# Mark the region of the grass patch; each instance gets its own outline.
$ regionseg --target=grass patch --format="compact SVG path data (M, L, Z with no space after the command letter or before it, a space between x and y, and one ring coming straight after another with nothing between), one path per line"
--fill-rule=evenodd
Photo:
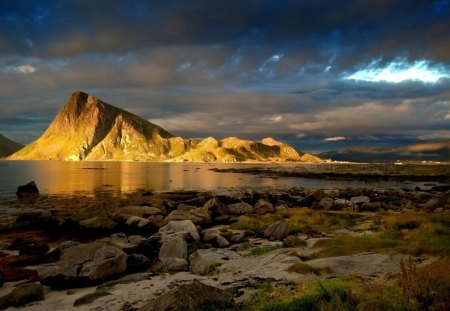
M258 291L251 299L247 301L241 306L240 310L277 311L310 311L333 310L355 310L356 306L356 302L350 290L344 286L342 282L334 280L325 280L320 282L311 282L305 283L295 286L283 284L271 284Z
M333 239L318 241L316 247L322 249L316 254L316 258L349 255L366 252L401 253L413 255L427 254L443 256L450 256L450 214L444 214L438 219L432 214L420 212L399 214L395 213L386 213L376 216L381 218L380 222L384 228L383 232L368 235L356 236L347 235L338 237Z
M400 244L399 236L387 234L380 234L382 235L350 236L340 236L335 239L330 239L318 241L315 246L322 249L315 255L318 258L339 256L350 255L363 252L374 251L383 252L396 247Z
M290 266L286 271L293 272L300 274L314 274L318 276L324 274L328 274L333 273L333 270L329 267L313 267L305 263L297 263Z
M258 246L251 249L249 253L245 254L245 256L261 256L276 250L281 248L281 245L270 245L266 246Z

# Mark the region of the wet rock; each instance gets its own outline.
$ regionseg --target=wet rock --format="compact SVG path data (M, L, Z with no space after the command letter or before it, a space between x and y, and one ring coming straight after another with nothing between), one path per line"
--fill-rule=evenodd
M111 206L111 204L105 201L100 201L89 205L82 209L77 213L77 217L78 221L81 221L87 219L93 218L95 217L110 218L113 216L114 212L114 207Z
M230 214L238 215L245 214L253 214L254 212L254 208L250 204L243 202L239 203L236 203L228 205L228 210Z
M208 201L204 204L203 209L207 211L211 214L213 218L220 216L227 215L228 211L227 207L218 197L214 197Z
M94 217L92 218L86 219L79 222L80 226L88 229L105 230L111 230L115 228L117 224L116 222L109 218L103 217Z
M287 236L289 231L288 230L287 224L283 221L279 221L270 225L264 232L264 236L271 239L278 240L282 240Z
M184 284L159 296L156 300L138 309L140 311L174 311L195 310L199 308L207 309L220 308L229 308L234 306L233 298L231 293L219 288L207 285L199 281L196 280L191 283Z
M75 300L73 305L76 307L79 306L89 304L102 297L109 295L111 295L111 293L104 291L95 291L97 292L87 294Z
M121 215L136 216L144 218L155 215L161 215L163 211L160 209L156 207L144 206L124 206L126 207L121 207L116 210L115 215L117 216Z
M254 208L255 213L261 215L275 212L275 210L272 204L269 202L263 199L259 199L255 205Z
M303 247L307 245L307 243L303 240L298 237L299 236L292 235L290 235L283 239L283 247L290 248Z
M190 234L194 239L194 240L199 241L200 237L196 227L192 221L190 220L182 220L180 221L170 221L166 226L159 228L159 232L163 234L168 234L172 233L185 232Z
M23 284L19 285L13 289L10 293L0 298L0 309L4 309L10 306L19 307L27 304L32 302L44 300L44 290L42 284L29 283L27 284Z
M141 254L131 254L127 256L127 268L126 272L129 273L133 273L147 271L150 267L151 264L149 259L145 256Z
M16 193L18 198L19 202L28 203L34 203L38 200L39 196L39 191L34 181L31 181L31 182L25 185L19 186Z
M93 243L89 244L83 244L74 246L65 251L61 256L59 262L37 266L37 272L42 284L58 287L69 287L102 281L116 275L123 273L126 269L126 254L122 251L116 248L100 243Z

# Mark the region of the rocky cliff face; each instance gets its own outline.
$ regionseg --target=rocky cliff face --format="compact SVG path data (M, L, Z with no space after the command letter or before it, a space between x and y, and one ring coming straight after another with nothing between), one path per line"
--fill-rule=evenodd
M0 134L0 158L3 157L9 156L23 147L24 146L11 140Z
M201 141L176 137L160 127L123 110L107 104L96 98L82 92L75 92L67 101L43 135L34 142L13 154L9 159L86 160L151 160L196 161L238 162L243 161L308 161L319 162L318 158L303 153L288 145L277 142L272 139L266 139L260 142L255 142L231 137L218 141L212 137Z

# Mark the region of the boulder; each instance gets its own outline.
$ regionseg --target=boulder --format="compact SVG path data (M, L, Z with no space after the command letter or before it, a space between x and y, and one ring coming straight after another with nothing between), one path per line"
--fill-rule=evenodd
M187 271L189 268L188 260L180 258L171 257L169 258L164 258L160 259L160 261L159 266L156 266L156 270L167 271Z
M127 267L126 261L127 257L124 252L114 247L108 246L102 243L93 243L89 244L82 244L71 247L62 254L58 262L48 264L40 265L36 267L39 278L42 284L58 287L68 287L77 286L82 284L95 283L105 280L115 275L119 275L125 271Z
M190 220L183 220L179 221L171 221L166 225L165 226L160 228L159 232L163 234L168 234L172 233L185 232L190 234L194 240L199 241L200 239L199 234L196 227L192 221Z
M194 253L189 256L190 268L190 272L194 274L203 276L215 274L217 271L217 267L226 262L223 255L215 252L209 249L199 249Z
M334 199L327 197L322 199L321 199L319 203L318 202L318 207L325 210L331 210L333 207L334 203Z
M79 222L80 226L88 229L103 230L111 230L115 228L117 224L116 222L109 218L103 217L95 217L87 219L86 219Z
M278 240L282 240L288 235L289 231L287 225L284 221L279 221L270 225L264 232L264 236L271 239Z
M336 199L334 202L334 209L337 210L358 211L356 210L358 209L357 207L352 201L344 199Z
M147 271L150 267L150 260L145 256L141 254L131 254L127 256L127 268L126 272L129 273L133 273Z
M151 223L148 219L137 216L130 216L126 219L125 223L127 226L132 227L137 230L143 231L147 231L152 230L152 226L153 227Z
M211 242L212 243L214 247L223 248L230 246L230 242L217 231L219 230L213 229L208 229L203 232L203 240L207 242Z
M142 236L138 235L132 235L128 236L123 233L117 233L110 236L111 237L107 237L97 240L96 242L105 244L119 249L122 250L127 253L131 253L135 252L137 247L144 241L147 239Z
M44 289L41 284L31 283L24 283L26 284L21 284L16 287L8 294L0 298L0 309L4 309L10 306L19 307L27 304L32 302L44 300Z
M223 235L226 239L232 243L240 243L245 241L246 239L246 231L244 230L228 230L226 234L223 234Z
M275 209L271 203L263 199L259 199L255 205L254 208L255 213L258 214L262 215L264 214L271 213L275 212Z
M202 208L195 208L187 210L188 209L183 208L172 211L165 219L168 221L175 221L188 220L192 221L195 225L201 225L208 224L211 222L211 218L207 210L206 210Z
M168 258L178 258L187 259L188 255L187 243L183 236L179 234L172 234L163 241L159 253L159 259Z
M228 210L230 214L238 215L245 214L253 214L254 212L254 208L250 204L243 202L239 202L241 203L236 203L228 205Z
M370 198L366 196L357 196L355 197L351 197L350 201L355 204L359 204L368 203L370 202Z
M148 311L152 310L157 311L173 311L196 310L202 307L202 310L230 308L234 306L233 296L230 292L211 286L205 284L195 279L193 282L187 284L183 284L174 289L171 290L164 293L152 302L138 309L140 311Z
M228 214L228 210L226 205L218 198L214 197L208 201L204 204L203 209L207 211L214 217L226 215Z
M34 181L32 181L25 185L19 186L16 193L19 201L21 202L28 203L35 203L39 197L39 191Z

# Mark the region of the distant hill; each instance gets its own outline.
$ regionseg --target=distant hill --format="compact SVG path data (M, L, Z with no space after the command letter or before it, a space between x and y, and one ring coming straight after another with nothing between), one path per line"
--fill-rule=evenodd
M133 160L166 161L221 162L261 161L297 161L320 162L319 158L299 151L292 147L269 138L259 142L243 140L233 137L219 141L213 138L199 140L176 137L162 128L137 116L126 111L110 105L94 97L82 92L75 92L69 98L48 128L41 137L9 157L13 159L80 160Z
M11 140L0 134L0 158L2 157L6 157L12 154L22 148L24 146Z
M450 139L446 140L426 142L421 141L408 146L390 148L372 147L358 147L343 149L321 153L319 156L324 159L330 159L340 161L371 162L390 161L389 162L398 160L403 161L430 161L445 162L450 161Z

